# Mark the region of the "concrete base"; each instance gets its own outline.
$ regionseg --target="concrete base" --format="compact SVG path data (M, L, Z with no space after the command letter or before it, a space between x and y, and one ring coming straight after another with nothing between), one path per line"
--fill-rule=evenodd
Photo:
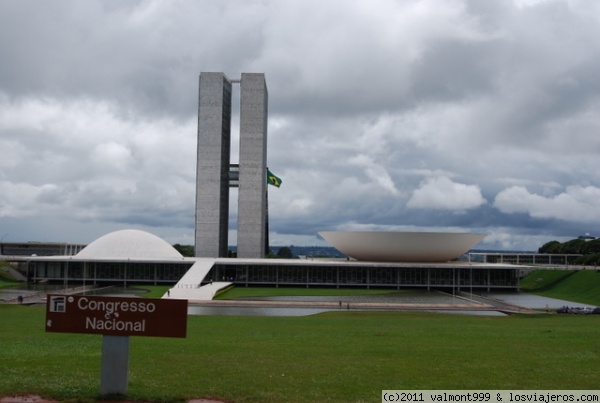
M127 395L128 381L129 347L129 336L119 336L103 335L101 374L101 380L100 391L101 395L116 394L123 395Z

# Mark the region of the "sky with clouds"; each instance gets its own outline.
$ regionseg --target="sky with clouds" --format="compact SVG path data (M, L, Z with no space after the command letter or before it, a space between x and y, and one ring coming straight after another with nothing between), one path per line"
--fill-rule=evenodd
M244 72L265 72L269 94L268 166L283 182L281 188L269 187L270 236L272 245L327 245L316 233L325 230L352 230L480 232L488 234L478 249L535 250L549 240L569 240L587 232L600 237L600 2L585 0L233 0L223 1L201 0L8 0L0 2L0 235L5 242L38 241L90 242L105 233L126 228L144 229L172 243L193 244L194 222L198 81L200 71L219 71L236 80ZM234 115L232 162L236 162L238 121ZM235 214L231 215L231 244L235 244ZM232 211L237 194L232 190Z

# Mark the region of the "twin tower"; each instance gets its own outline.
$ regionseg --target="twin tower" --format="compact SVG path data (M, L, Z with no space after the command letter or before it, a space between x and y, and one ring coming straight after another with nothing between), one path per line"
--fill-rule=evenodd
M237 257L242 258L263 258L268 245L267 182L267 140L268 94L264 74L252 73L242 73L240 80L230 80L222 73L204 72L200 74L199 97L195 238L195 256L200 257L227 257L228 251L229 202L230 187L238 187L237 246ZM240 110L239 165L230 164L231 143L232 86L239 83L240 89Z

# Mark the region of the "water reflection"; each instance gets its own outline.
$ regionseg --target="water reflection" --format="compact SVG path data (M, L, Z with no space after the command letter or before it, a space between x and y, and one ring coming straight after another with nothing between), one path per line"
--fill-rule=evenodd
M215 316L307 316L325 312L332 311L327 309L297 308L275 308L253 307L211 307L188 305L188 315Z
M268 301L291 301L314 302L341 302L342 304L349 303L397 303L420 304L470 304L477 305L477 303L451 294L434 291L422 291L414 290L410 291L393 292L381 294L358 295L344 296L285 296L263 297L239 298L243 300Z
M307 316L327 312L340 311L339 309L322 309L300 308L261 308L239 307L210 307L189 305L188 308L188 315L209 316L301 316ZM476 310L423 310L426 312L445 314L472 315L475 316L506 316L506 314L498 311ZM360 309L351 309L354 311L360 311ZM344 308L341 311L346 311ZM372 309L370 312L374 312Z
M26 297L41 293L50 293L54 291L64 289L64 286L60 285L52 284L32 284L22 283L18 285L0 288L0 300L10 300L15 299L19 296Z
M0 288L0 301L9 301L16 300L20 295L34 303L41 303L46 294L64 290L65 286L62 284L35 284L21 283L17 285ZM79 293L83 295L116 296L117 297L139 297L148 291L140 288L115 286L96 288L90 288ZM81 286L73 285L72 288L77 288Z
M459 313L473 315L503 315L502 313L491 311L482 311L479 303L450 294L433 291L411 290L378 294L339 296L282 296L237 298L241 301L271 301L316 303L321 302L334 303L336 308L280 307L247 307L233 306L219 307L190 305L187 312L192 315L266 316L304 316L327 312L352 310L353 311L368 310L360 308L359 304L406 304L439 305L453 306L459 304L464 307L472 305L474 309L456 310L427 310L430 312L451 313ZM367 309L373 312L374 309ZM389 311L394 309L384 309Z
M464 306L473 305L473 309L465 308L450 310L439 310L431 309L426 311L449 314L499 316L504 314L498 311L477 309L479 303L455 295L436 291L402 290L402 291L379 294L340 296L289 296L240 298L240 300L269 301L318 302L339 303L342 308L355 303L377 303L384 304L388 303L458 305ZM224 307L202 306L190 304L187 314L194 315L250 316L304 316L341 310L336 308L327 309L304 307L248 307L228 306ZM532 309L550 309L554 311L562 306L581 307L594 307L587 304L583 304L520 292L493 292L481 294L481 296L516 306ZM20 296L37 300L36 294L42 295L64 289L64 285L58 284L28 284L23 283L10 287L0 288L0 300L15 300ZM85 291L87 295L130 297L143 297L147 291L141 288L112 286Z
M550 309L555 310L564 306L590 307L594 307L593 305L585 304L542 296L520 292L507 292L503 293L497 292L489 293L483 294L485 297L499 300L506 303L532 309Z
M149 291L143 289L132 287L127 287L112 286L108 287L99 288L95 289L84 292L83 294L88 295L103 296L126 297L143 297L143 295Z

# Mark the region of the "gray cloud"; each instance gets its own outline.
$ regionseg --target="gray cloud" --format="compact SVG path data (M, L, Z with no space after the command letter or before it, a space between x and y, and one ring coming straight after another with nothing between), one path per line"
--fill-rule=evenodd
M478 186L463 184L454 182L446 177L434 177L426 180L419 188L415 190L412 196L407 203L407 207L411 208L432 209L436 209L460 211L479 207L486 202L482 196Z
M194 193L198 74L202 71L223 71L232 79L244 72L265 72L269 91L269 167L285 182L280 189L270 188L271 243L324 243L315 233L327 229L420 230L457 230L489 233L482 248L534 249L550 239L566 239L588 232L595 233L600 188L599 137L600 81L595 70L600 61L600 6L593 2L568 0L422 1L226 1L63 1L56 3L8 0L0 3L0 208L0 234L10 233L6 240L92 240L106 232L131 226L149 230L171 242L193 243Z

